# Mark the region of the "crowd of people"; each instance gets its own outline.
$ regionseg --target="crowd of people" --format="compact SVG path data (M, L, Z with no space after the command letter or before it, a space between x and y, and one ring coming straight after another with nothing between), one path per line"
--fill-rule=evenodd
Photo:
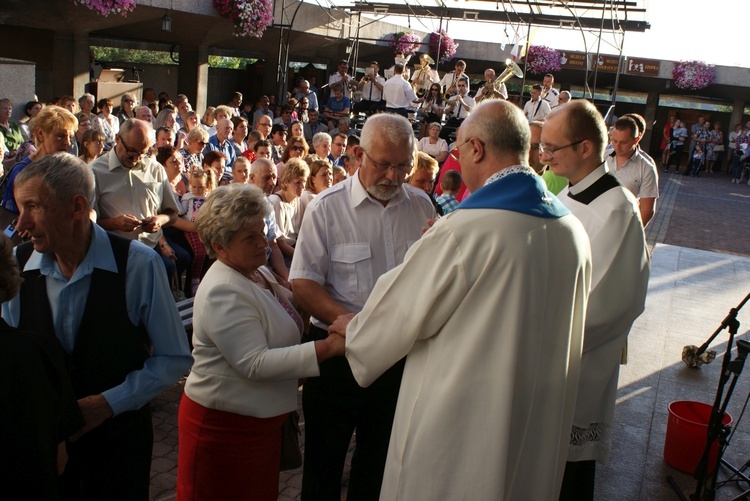
M15 264L0 272L3 331L35 331L60 349L36 354L40 364L58 364L37 378L56 394L55 419L30 425L55 427L55 433L37 434L45 450L37 486L20 472L12 484L66 498L147 499L151 444L149 400L189 372L179 411L178 499L277 499L283 429L292 421L300 383L306 428L301 499L340 499L345 457L355 430L356 446L348 487L348 499L593 499L595 462L607 462L621 354L631 326L644 307L650 262L643 229L655 213L658 190L655 163L639 146L647 125L640 115L623 115L609 131L595 106L556 89L549 74L524 109L510 102L488 68L485 84L472 98L463 60L439 82L426 61L410 85L398 60L384 79L374 61L363 82L352 81L344 61L330 80L331 98L325 103L305 79L278 109L267 95L248 107L238 91L224 104L196 113L185 95L174 98L145 89L142 103L127 93L118 104L86 94L45 105L29 102L23 124L11 123L12 103L0 99L0 129L4 136L3 208L14 215L17 235L28 240L14 249L2 240L0 262ZM192 354L173 299L194 295ZM418 139L408 109L422 115L426 125ZM368 114L360 131L351 127L350 112ZM16 440L10 456L28 458ZM23 349L41 351L39 341ZM353 104L347 93L361 92Z

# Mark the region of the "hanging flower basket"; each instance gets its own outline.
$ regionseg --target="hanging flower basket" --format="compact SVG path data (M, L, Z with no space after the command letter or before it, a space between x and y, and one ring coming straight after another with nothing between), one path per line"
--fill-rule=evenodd
M399 32L391 35L389 46L394 50L394 53L402 53L407 57L414 55L418 51L421 44L421 38L415 34L408 32Z
M459 45L443 30L438 31L430 34L430 54L440 63L450 61L454 56Z
M682 61L676 64L673 70L673 76L677 88L695 90L702 89L715 82L715 66L706 64L704 61L692 60L690 61Z
M529 74L541 75L561 70L560 60L561 56L557 50L546 46L531 46L526 56L526 69Z
M136 0L70 0L74 5L86 7L100 15L106 17L112 14L118 14L124 17L135 9L136 4Z
M273 7L272 0L213 0L213 5L219 14L231 20L234 24L234 35L238 37L250 37L261 38L265 30L273 21Z

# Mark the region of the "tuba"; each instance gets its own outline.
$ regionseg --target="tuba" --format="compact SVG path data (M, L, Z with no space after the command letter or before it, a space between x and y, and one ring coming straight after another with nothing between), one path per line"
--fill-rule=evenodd
M523 78L523 72L519 66L511 59L505 59L506 67L504 71L491 83L493 92L501 95L502 85L512 77Z
M425 72L429 72L430 65L434 64L434 61L428 54L424 53L420 55L420 59L421 67L418 71L417 75L414 81L415 86L417 87L416 94L418 98L423 98L427 91L424 87Z

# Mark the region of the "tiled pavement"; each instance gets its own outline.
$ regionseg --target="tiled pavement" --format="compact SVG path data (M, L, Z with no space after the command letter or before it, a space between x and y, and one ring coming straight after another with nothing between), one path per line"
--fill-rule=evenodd
M695 480L665 464L663 456L668 404L675 400L713 401L727 338L724 330L710 347L718 352L716 361L699 369L687 369L680 360L681 348L687 344L700 345L716 330L730 309L736 306L750 291L750 239L745 228L750 212L750 186L732 184L725 174L704 175L699 178L660 173L660 198L656 215L647 230L647 238L653 249L652 273L646 310L636 323L629 338L629 362L621 371L610 464L597 469L596 500L679 500L665 478L670 474L687 496L694 491ZM152 500L174 499L177 451L176 412L183 385L178 384L153 401L155 440L151 490ZM743 465L750 457L750 424L743 418L727 450L727 457L733 465ZM302 470L281 473L280 500L298 500ZM745 399L750 396L749 369L741 375L728 409L736 422ZM750 486L744 485L741 490L731 486L720 489L716 499L729 500ZM750 322L749 306L738 314L743 326ZM747 328L739 330L740 338L748 339ZM727 471L721 470L720 480L728 477Z

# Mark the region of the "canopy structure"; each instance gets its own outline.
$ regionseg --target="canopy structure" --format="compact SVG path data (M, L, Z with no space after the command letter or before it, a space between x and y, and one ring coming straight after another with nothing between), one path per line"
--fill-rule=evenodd
M330 3L344 9L349 13L384 19L391 16L413 18L430 18L439 20L441 28L449 22L475 22L505 25L506 38L509 25L515 34L515 41L525 39L527 44L534 27L555 28L580 31L586 55L595 54L594 60L598 60L603 43L616 51L621 59L625 32L643 32L651 28L646 18L645 0L573 0L569 1L525 0L436 0L428 1L402 0L356 1L352 4L329 0ZM590 68L587 63L583 85L588 96L592 98L596 92L597 67ZM612 103L616 100L617 80L612 93ZM587 35L593 36L595 43L588 44Z

